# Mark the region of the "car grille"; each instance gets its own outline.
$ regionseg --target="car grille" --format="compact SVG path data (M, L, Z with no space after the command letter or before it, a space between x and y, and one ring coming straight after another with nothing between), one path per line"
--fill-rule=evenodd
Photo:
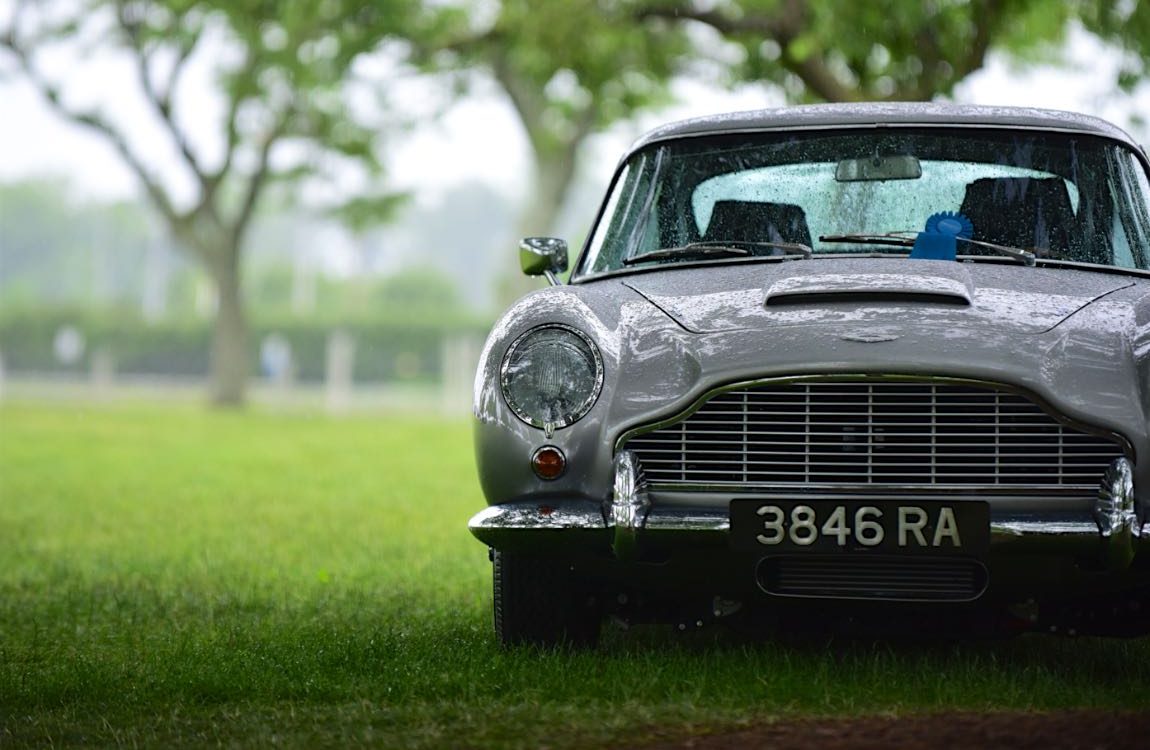
M1033 401L1017 393L964 384L912 381L843 381L823 380L776 383L732 390L716 394L685 420L631 437L624 447L637 453L649 483L686 485L869 484L920 486L1096 486L1109 463L1124 454L1118 440L1088 433L1059 421Z
M757 568L760 587L768 593L780 596L935 601L970 601L980 596L987 586L987 572L983 565L972 559L887 557L866 557L853 556L785 556L764 558Z

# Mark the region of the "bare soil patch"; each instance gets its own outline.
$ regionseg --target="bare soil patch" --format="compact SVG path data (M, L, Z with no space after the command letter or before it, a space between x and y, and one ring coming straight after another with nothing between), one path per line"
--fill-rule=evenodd
M644 750L745 750L753 748L769 748L773 750L832 750L947 749L984 748L1028 750L1145 749L1150 741L1150 712L1115 712L1087 710L1033 712L949 713L894 717L883 716L833 719L781 720L732 731L681 738L662 737L640 747Z

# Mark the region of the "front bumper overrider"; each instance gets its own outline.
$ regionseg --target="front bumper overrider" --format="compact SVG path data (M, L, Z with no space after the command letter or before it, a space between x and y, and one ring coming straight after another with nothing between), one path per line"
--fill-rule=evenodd
M608 553L621 562L636 560L643 548L670 549L681 547L702 548L728 548L730 523L728 507L688 507L653 504L636 455L624 450L615 457L612 498L603 503L581 499L516 502L489 506L469 520L469 529L476 538L495 549L526 553L595 552ZM1092 513L1076 517L1044 518L1041 514L992 511L990 533L991 553L1022 549L1031 554L1060 554L1095 558L1102 569L1117 571L1128 569L1137 555L1150 556L1150 538L1143 538L1142 529L1150 518L1150 504L1135 498L1132 465L1122 457L1109 466L1102 479Z

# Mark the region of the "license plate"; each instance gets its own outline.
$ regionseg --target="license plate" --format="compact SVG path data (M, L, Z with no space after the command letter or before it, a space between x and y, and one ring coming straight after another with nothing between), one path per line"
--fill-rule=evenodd
M821 553L848 552L984 555L989 549L989 506L986 502L972 501L945 502L859 501L824 501L733 500L730 505L731 539L735 549L768 553L816 552Z

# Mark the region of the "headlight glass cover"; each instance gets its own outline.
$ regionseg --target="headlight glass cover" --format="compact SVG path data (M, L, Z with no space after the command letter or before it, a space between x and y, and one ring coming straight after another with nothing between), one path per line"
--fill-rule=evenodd
M502 391L509 406L520 419L549 433L554 429L568 426L584 416L598 397L603 381L602 359L598 349L588 336L575 328L558 324L550 324L527 331L512 343L503 359L501 370Z

